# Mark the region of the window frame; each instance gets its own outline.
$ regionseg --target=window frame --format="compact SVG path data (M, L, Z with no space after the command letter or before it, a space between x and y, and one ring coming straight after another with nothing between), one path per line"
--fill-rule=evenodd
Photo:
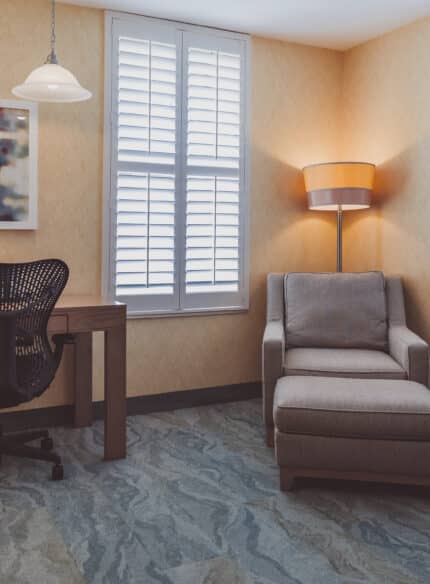
M110 299L127 303L127 318L137 318L242 312L249 310L249 108L250 95L249 86L249 56L250 50L249 35L126 13L107 11L105 15L105 100L104 123L103 233L102 293ZM117 141L117 118L115 93L117 86L118 54L115 50L118 30L125 27L134 32L137 38L162 42L167 38L175 38L177 59L176 150L174 169L176 198L175 223L175 282L173 295L119 296L115 294L116 209L117 201L116 176L120 166L115 158ZM198 48L224 48L220 45L239 41L242 67L241 80L241 124L243 129L240 142L239 193L239 224L240 228L239 251L239 288L237 292L214 292L185 294L185 253L187 154L186 150L187 130L186 116L187 102L187 64L185 49L193 35L199 39ZM153 172L163 171L162 165L154 165ZM202 167L198 172L211 171Z

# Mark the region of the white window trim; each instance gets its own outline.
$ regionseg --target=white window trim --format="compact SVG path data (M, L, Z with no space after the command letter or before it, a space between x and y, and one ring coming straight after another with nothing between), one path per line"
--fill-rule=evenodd
M116 212L115 208L116 196L112 188L112 148L114 144L114 124L115 120L112 110L112 101L114 77L113 73L113 30L116 21L124 22L135 26L139 23L148 25L196 33L243 41L243 65L244 77L241 106L242 110L243 130L241 142L241 185L240 200L241 212L240 216L241 226L240 253L241 279L238 293L234 293L240 302L231 304L228 293L210 293L217 302L212 306L205 302L199 303L198 295L194 295L196 300L192 307L173 308L159 307L151 309L144 309L128 307L128 318L137 318L202 315L238 312L246 312L249 308L249 231L250 127L250 50L249 35L159 19L126 13L106 11L105 16L105 88L104 135L103 208L102 293L106 297L114 301L114 246L113 227L116 220ZM183 183L185 179L181 174L183 164L177 164L176 173L176 185ZM181 131L177 134L181 146L186 136L186 125L181 122ZM186 201L178 199L179 207L177 212L184 216ZM183 277L184 265L178 265L176 272ZM182 116L182 97L178 102L178 115ZM182 82L178 85L184 96L185 89ZM182 72L178 67L177 75L183 77ZM186 288L179 286L179 295ZM178 53L182 50L182 46L178 46ZM185 229L184 221L180 229Z

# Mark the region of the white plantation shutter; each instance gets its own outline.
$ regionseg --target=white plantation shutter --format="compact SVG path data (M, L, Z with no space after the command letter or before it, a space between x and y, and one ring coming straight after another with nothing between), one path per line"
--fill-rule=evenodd
M243 46L241 41L198 33L189 32L184 34L184 53L186 77L186 97L183 106L183 116L185 120L186 150L185 172L186 176L185 291L183 303L185 307L202 306L233 306L242 304L244 266L243 241L244 237L243 204L241 194L244 190L243 157L243 135L241 131L244 119L243 78L244 72Z
M112 130L110 187L111 195L110 239L112 244L110 252L110 291L112 296L127 303L130 311L151 310L169 310L177 307L179 297L175 253L177 191L176 155L178 106L177 91L177 70L178 34L169 27L145 25L114 19L112 30L112 55L111 118Z
M106 270L107 277L106 290L113 297L126 302L130 314L245 308L247 303L246 247L245 122L245 41L243 37L189 26L128 15L110 14L107 19L109 76L107 102L111 126L108 138L109 197Z

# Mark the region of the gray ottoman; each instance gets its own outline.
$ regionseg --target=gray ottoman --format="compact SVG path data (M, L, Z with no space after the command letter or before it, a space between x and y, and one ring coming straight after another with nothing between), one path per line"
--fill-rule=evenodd
M280 467L281 490L291 490L295 477L318 477L430 485L430 390L419 383L403 380L363 379L299 376L286 376L277 381L274 400L275 445L277 461Z

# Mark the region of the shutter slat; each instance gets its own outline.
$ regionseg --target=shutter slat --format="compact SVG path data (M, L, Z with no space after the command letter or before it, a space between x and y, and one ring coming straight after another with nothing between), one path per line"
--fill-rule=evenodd
M171 295L173 290L173 286L171 285L167 286L162 284L157 284L153 283L150 287L148 286L122 285L116 287L116 292L117 296L133 296L158 295Z

